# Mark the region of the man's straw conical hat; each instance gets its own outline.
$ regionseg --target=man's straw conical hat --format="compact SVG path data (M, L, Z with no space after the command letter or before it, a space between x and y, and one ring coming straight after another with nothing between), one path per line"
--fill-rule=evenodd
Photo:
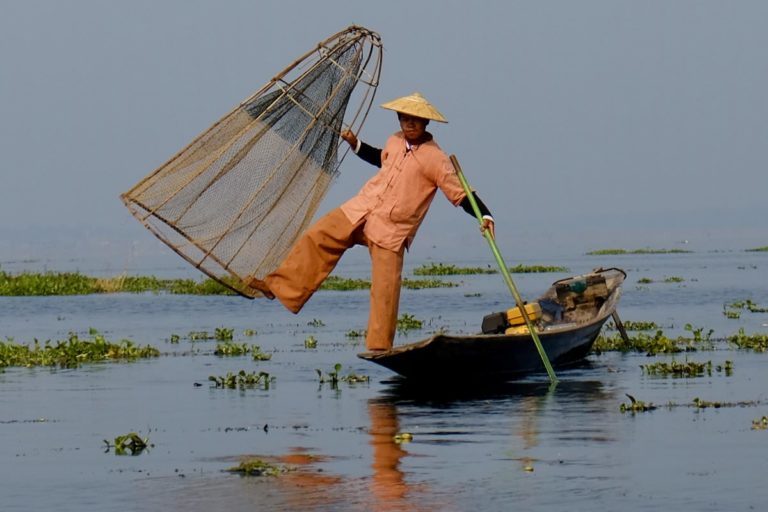
M382 108L387 109L421 118L428 119L440 122L447 123L447 119L431 104L418 92L414 92L413 94L390 101L381 105Z

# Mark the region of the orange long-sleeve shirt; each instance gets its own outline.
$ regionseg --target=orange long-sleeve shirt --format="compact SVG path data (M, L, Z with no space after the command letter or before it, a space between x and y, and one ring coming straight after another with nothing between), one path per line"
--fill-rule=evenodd
M358 194L343 204L340 208L354 225L365 217L364 233L370 241L384 248L394 251L399 251L403 244L410 245L429 208L438 188L454 206L458 206L466 195L448 157L433 139L418 145L408 146L402 132L397 132L388 139L381 153L382 165L378 173L368 180Z

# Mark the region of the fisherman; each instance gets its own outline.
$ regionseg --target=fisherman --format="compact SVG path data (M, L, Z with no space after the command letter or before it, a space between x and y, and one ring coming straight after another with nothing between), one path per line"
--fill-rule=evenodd
M359 157L380 169L354 197L321 218L302 235L278 268L262 280L250 276L245 279L246 284L270 299L277 297L290 312L298 313L332 271L346 250L355 245L368 246L371 262L370 310L365 344L369 351L385 351L392 348L397 322L404 251L410 246L438 188L454 206L460 206L474 217L471 205L448 157L425 129L431 120L447 123L446 118L418 92L386 103L380 107L397 112L401 130L389 137L383 149L377 149L361 141L348 129L340 135ZM495 238L495 224L489 211L473 190L475 199L483 216L481 231L489 230Z

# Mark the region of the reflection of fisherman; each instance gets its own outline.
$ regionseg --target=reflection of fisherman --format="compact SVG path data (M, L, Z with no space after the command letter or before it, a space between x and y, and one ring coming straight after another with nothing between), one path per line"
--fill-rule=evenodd
M372 467L373 472L371 484L372 496L376 505L380 506L384 510L391 510L394 505L403 505L407 489L403 474L399 468L400 460L408 453L392 439L398 432L398 423L395 409L393 404L384 402L369 401L368 408L371 423L370 430L370 443L373 450Z
M473 215L473 210L449 159L426 129L430 121L447 122L443 115L418 93L386 103L381 107L397 112L401 130L390 137L382 150L361 143L351 131L345 131L342 136L362 159L381 168L355 196L317 221L296 243L278 269L261 280L251 277L246 278L246 283L270 299L277 297L287 309L297 314L331 272L347 249L357 244L368 246L372 264L372 277L369 318L366 342L368 350L387 350L392 347L397 321L404 251L409 246L426 214L438 187L450 202ZM484 218L481 230L490 229L491 235L495 235L494 223L489 211L473 191Z

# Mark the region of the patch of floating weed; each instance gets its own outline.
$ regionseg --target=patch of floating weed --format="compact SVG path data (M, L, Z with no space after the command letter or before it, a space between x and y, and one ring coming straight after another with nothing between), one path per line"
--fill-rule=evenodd
M671 276L666 278L665 278L663 282L666 283L678 283L683 282L686 280L684 278L677 276Z
M655 322L649 321L637 321L627 320L622 322L622 323L626 331L645 331L650 330L659 329L659 327ZM616 330L616 326L612 321L605 325L607 330Z
M271 360L273 354L267 353L262 352L260 346L254 344L251 348L251 353L253 361L264 361Z
M227 472L239 474L243 476L260 476L275 477L280 475L289 471L290 469L284 466L280 466L272 464L260 459L251 458L242 461L236 466L226 469Z
M325 373L319 369L316 370L320 384L329 383L332 389L337 389L340 382L345 382L352 384L364 382L369 383L369 377L365 375L360 375L353 373L346 375L341 375L342 363L336 363L331 371Z
M397 331L402 334L410 330L417 330L423 328L423 321L415 318L412 314L404 313L397 319Z
M401 284L403 288L414 290L422 289L445 288L456 287L460 285L449 281L445 281L438 279L429 279L425 280L419 279L413 280L415 279L403 278Z
M214 387L218 388L233 389L243 389L260 387L268 391L271 383L275 381L275 377L270 376L270 374L262 371L257 373L253 372L248 373L244 370L241 370L237 373L228 372L225 376L209 376L208 380L214 383Z
M713 365L711 361L703 362L688 361L680 362L674 360L670 362L658 362L640 366L644 373L655 376L690 377L697 377L706 374L711 376ZM733 363L727 359L722 365L716 365L714 369L718 372L724 372L726 376L731 376L733 371Z
M705 335L704 333L704 327L695 327L689 323L684 326L684 330L691 332L693 335L693 340L695 343L708 342L711 340L711 336L714 332L714 329L709 329Z
M345 278L337 276L329 276L323 283L320 289L323 290L344 291L363 290L370 289L372 283L368 280L360 279Z
M664 335L662 330L657 330L653 336L642 332L633 336L629 336L629 342L625 341L621 335L617 334L610 336L599 335L592 347L592 351L597 354L604 352L616 351L623 352L644 352L649 355L661 353L676 353L686 351L696 351L692 339L680 337L676 339L671 339Z
M408 432L402 432L393 436L393 441L397 444L410 443L413 439L413 434L412 434Z
M760 418L756 419L752 421L752 425L751 429L754 430L768 430L768 416L763 416Z
M653 283L653 280L649 278L641 278L636 282L639 284L649 284Z
M745 309L753 313L763 313L768 312L768 308L761 307L756 304L749 299L739 301L735 301L729 304L724 304L724 309L727 308L733 310L741 310Z
M693 251L680 249L653 249L647 248L631 250L612 248L607 249L603 249L590 251L585 254L590 255L614 255L637 254L671 254L690 253Z
M256 335L257 333L257 331L253 329L246 329L243 331L243 335L247 337L252 337Z
M218 341L232 341L234 336L234 329L232 328L218 327L220 328L215 328L214 335L214 339Z
M350 338L361 338L366 336L367 332L366 330L360 330L362 331L354 330L350 330L345 333L345 337Z
M234 292L217 281L208 278L200 282L190 279L161 279L154 276L130 276L123 274L114 277L98 278L84 275L77 272L49 272L41 273L25 272L15 275L0 271L0 296L43 296L76 295L111 293L143 293L147 292L198 295L234 295Z
M754 334L750 335L746 334L744 328L740 328L737 333L727 338L729 342L734 344L741 349L747 349L759 352L765 352L768 348L768 334Z
M696 409L717 408L751 407L759 405L760 401L756 400L748 401L724 402L720 401L711 401L703 400L697 397L692 400L691 404L683 404ZM676 405L678 404L670 404L670 408Z
M747 252L768 252L768 246L761 246L763 247L758 247L744 250Z
M56 273L51 272L41 273L24 272L15 275L0 271L0 296L37 296L60 295L75 295L96 293L96 279L88 277L76 272Z
M513 267L510 267L509 270L512 273L545 273L566 272L570 272L569 268L560 266L552 266L534 265L528 266L520 264Z
M322 320L318 319L312 319L311 321L307 323L308 326L315 327L322 327L326 325Z
M188 340L193 342L196 341L206 341L215 339L214 335L209 334L208 331L190 331L187 336Z
M427 276L461 275L490 274L495 274L499 272L491 267L460 267L451 264L435 263L427 265L423 265L412 270L414 275Z
M631 394L625 394L630 400L629 404L622 403L620 406L620 412L624 413L625 412L635 413L651 411L657 409L657 406L650 402L648 403L635 399Z
M70 333L66 340L58 341L54 344L49 340L41 344L36 338L32 345L18 344L9 338L4 342L0 342L0 367L24 367L45 366L67 368L75 368L85 363L104 361L130 361L142 358L156 357L160 355L159 350L149 345L142 347L135 344L129 340L123 340L118 343L112 343L96 331L91 330L91 339L81 339L76 333Z
M103 440L107 447L105 452L109 452L113 448L115 455L131 455L136 456L154 446L150 443L148 438L142 438L137 432L131 432L127 434L118 436L114 438L114 442L111 443L107 440Z
M665 408L670 409L678 407L690 407L699 410L710 408L718 409L723 408L752 407L762 404L759 400L729 402L715 401L707 401L696 397L689 403L683 404L671 402L665 404ZM622 413L627 412L633 413L641 412L645 412L658 409L659 407L650 402L648 403L635 399L632 395L626 394L630 399L631 403L627 404L623 403L619 406Z
M240 356L248 354L251 350L251 347L246 343L239 344L227 341L227 342L217 343L216 347L214 351L214 355L221 356Z
M317 346L317 339L313 336L309 335L304 341L304 347L308 349L315 349Z

